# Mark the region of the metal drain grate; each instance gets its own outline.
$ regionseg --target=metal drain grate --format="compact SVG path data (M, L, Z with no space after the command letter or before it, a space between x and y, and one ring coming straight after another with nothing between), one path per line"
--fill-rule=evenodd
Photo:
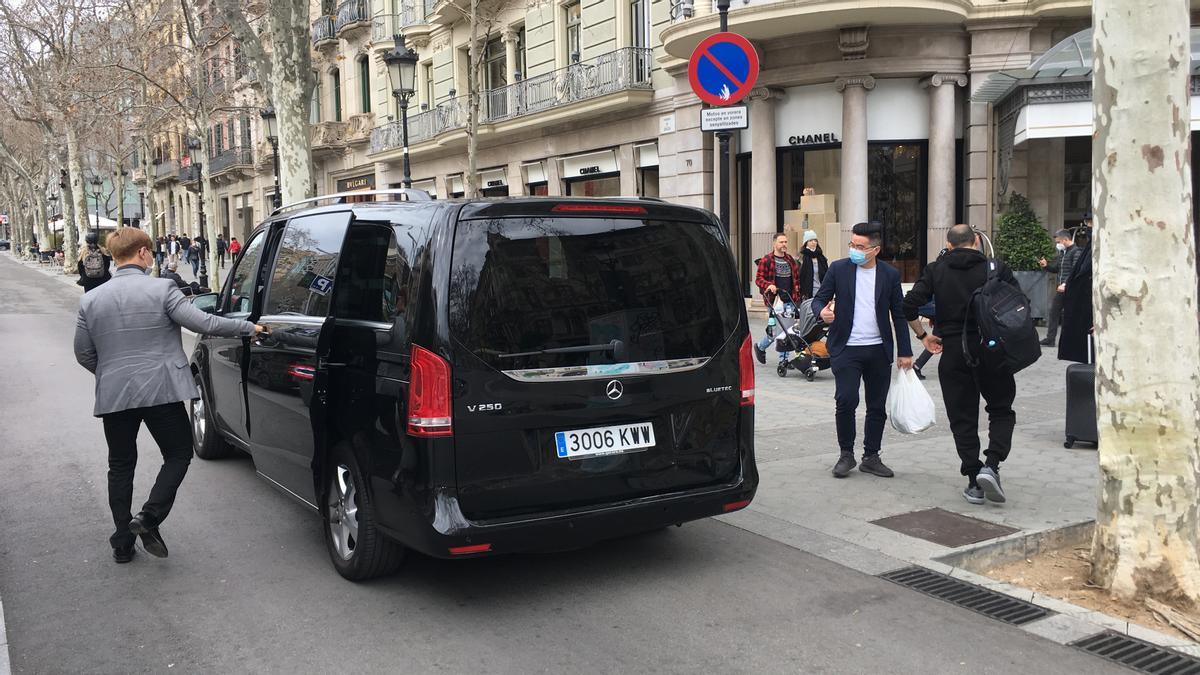
M882 574L882 578L1012 625L1020 625L1049 616L1052 612L1027 602L919 567L914 566Z
M1075 641L1069 645L1081 650L1140 672L1156 675L1200 675L1200 659L1165 648L1119 633L1108 631Z

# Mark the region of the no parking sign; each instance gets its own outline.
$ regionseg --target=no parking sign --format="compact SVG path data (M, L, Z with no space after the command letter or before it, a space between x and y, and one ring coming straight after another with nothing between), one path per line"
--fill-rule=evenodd
M697 46L689 60L688 74L692 89L703 102L716 106L727 106L738 102L748 95L755 83L759 72L759 58L753 45L744 37L737 33L721 32L708 37Z

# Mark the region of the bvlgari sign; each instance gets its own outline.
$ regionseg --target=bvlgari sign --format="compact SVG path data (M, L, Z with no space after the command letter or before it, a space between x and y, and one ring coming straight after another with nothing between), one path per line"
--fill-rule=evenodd
M818 145L839 143L840 140L835 133L829 132L821 133L789 136L788 141L790 145Z
M375 178L374 173L362 176L337 181L336 188L338 192L343 192L361 190L371 190L375 188Z

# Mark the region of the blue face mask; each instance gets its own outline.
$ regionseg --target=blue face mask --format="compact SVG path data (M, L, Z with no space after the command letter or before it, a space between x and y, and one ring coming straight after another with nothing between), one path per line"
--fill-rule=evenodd
M863 265L867 260L867 255L863 252L852 248L848 250L848 258L856 265Z

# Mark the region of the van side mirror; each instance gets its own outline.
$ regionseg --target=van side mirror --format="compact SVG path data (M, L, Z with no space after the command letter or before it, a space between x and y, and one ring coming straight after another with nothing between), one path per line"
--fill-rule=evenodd
M210 314L217 314L217 310L219 299L219 295L213 292L191 296L192 303L197 309Z

